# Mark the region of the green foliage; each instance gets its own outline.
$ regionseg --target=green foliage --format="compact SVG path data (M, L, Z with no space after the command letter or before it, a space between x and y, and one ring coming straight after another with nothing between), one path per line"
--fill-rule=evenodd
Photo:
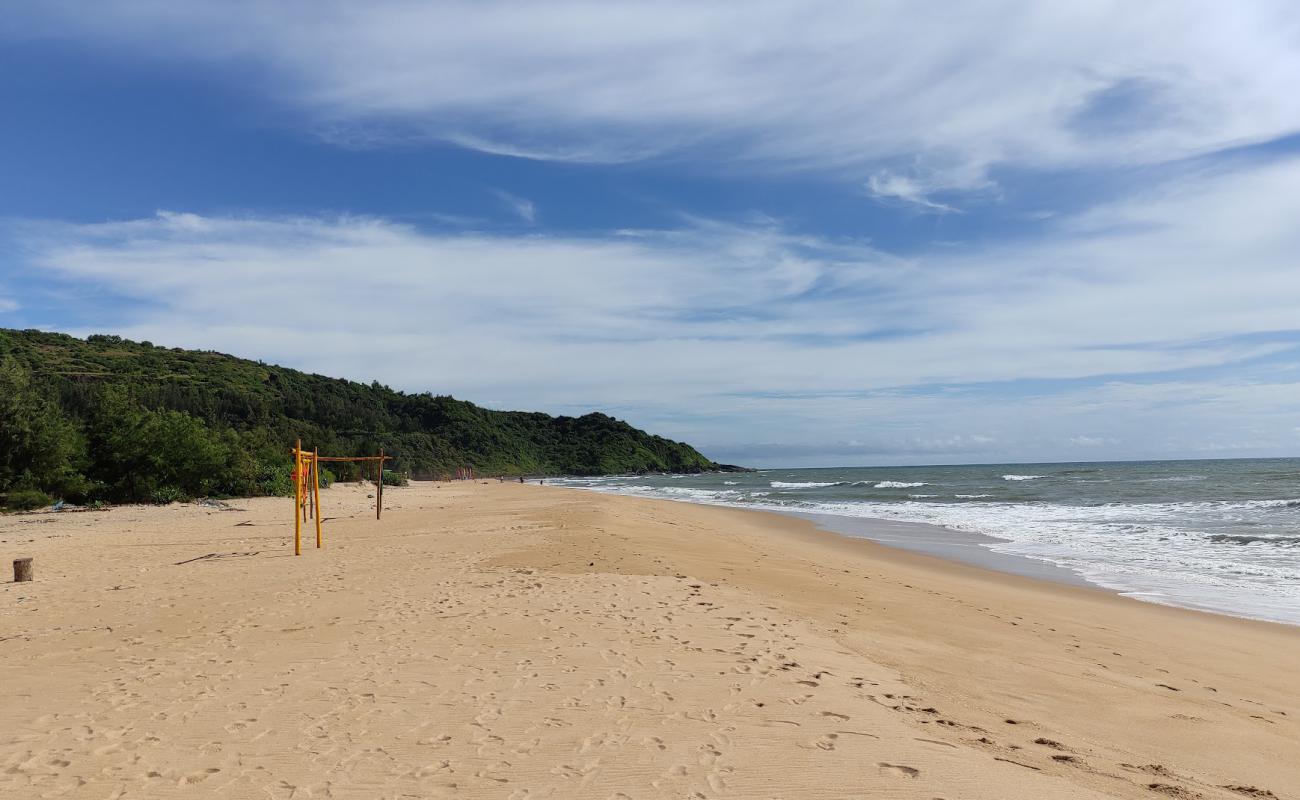
M409 485L409 479L404 473L386 470L382 476L382 483L387 486L405 486Z
M363 475L360 467L357 463L341 462L335 462L331 468L336 476L334 479L340 482L354 482L362 479Z
M180 489L174 486L159 486L151 490L150 495L150 501L155 504L164 505L174 502L180 502L190 498Z
M47 507L53 502L51 497L43 492L33 489L18 489L9 493L5 503L6 509L17 511L37 509Z
M102 486L104 497L116 501L147 500L160 503L210 495L224 490L248 488L245 466L232 445L237 438L230 432L214 432L201 420L181 411L147 409L136 405L115 387L110 387L92 413L88 437L96 457L90 475Z
M30 372L21 364L0 351L0 492L13 486L75 497L83 496L87 487L79 471L85 462L84 444L76 428L53 401L32 384Z
M294 486L291 474L291 465L288 460L283 464L272 464L265 462L258 462L258 471L255 485L255 491L236 493L241 495L290 496L294 495Z
M289 449L296 438L328 455L372 455L381 448L392 457L392 479L444 477L465 466L482 475L561 474L587 475L644 472L699 472L719 467L689 446L645 433L599 412L575 418L489 410L446 396L401 393L375 383L369 385L300 372L215 353L163 348L110 336L91 336L85 341L61 334L0 330L0 493L29 489L75 501L96 500L158 502L205 496L292 495ZM374 477L365 467L344 462L331 464L331 481Z

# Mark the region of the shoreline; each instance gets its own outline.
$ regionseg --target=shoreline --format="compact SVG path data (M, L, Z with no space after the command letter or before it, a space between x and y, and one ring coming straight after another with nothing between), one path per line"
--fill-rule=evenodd
M789 516L808 520L830 533L853 539L864 539L882 547L935 558L947 562L1023 579L1093 590L1136 602L1197 613L1299 629L1300 623L1240 613L1215 606L1175 600L1155 591L1120 588L1092 580L1077 571L1051 562L1017 554L1000 552L982 547L979 540L1006 541L978 533L957 531L926 523L914 523L875 518L841 517L837 515L789 512ZM970 539L970 545L946 540L936 543L881 536L878 528L895 529L930 530ZM772 511L784 517L788 512ZM771 511L767 509L752 509L756 511ZM865 528L877 529L868 533Z
M842 517L834 515L709 503L680 499L598 492L607 496L622 497L652 503L668 503L752 515L766 522L760 523L784 536L815 542L833 549L844 548L850 552L858 551L876 561L930 572L936 576L958 574L980 582L1005 585L1030 592L1053 594L1117 603L1124 607L1148 609L1235 624L1258 625L1300 636L1300 625L1284 622L1139 598L1088 580L1075 572L1027 557L998 553L992 555L1030 563L1024 572L1020 572L952 556L947 546L936 547L934 552L837 530L836 526L848 528L859 521L865 525L881 524L902 529L919 528L978 538L995 538L947 529L936 525L863 517ZM571 487L545 485L540 488L587 493L591 490ZM1041 570L1067 574L1063 578L1043 577L1038 567L1053 568Z
M996 550L984 545L1012 541L997 536L945 527L934 523L898 520L880 517L865 517L799 510L791 508L620 492L608 489L594 489L556 484L554 487L700 506L750 511L809 521L826 531L846 538L870 541L884 547L929 556L957 564L976 567L1001 574L1078 587L1086 587L1143 603L1299 628L1300 621L1249 614L1217 604L1201 603L1167 594L1158 590L1112 585L1049 559Z
M851 538L866 539L882 546L922 554L995 572L1040 580L1060 584L1112 590L1088 579L1076 571L1047 561L1020 555L995 551L984 546L989 543L1008 541L988 535L951 529L929 523L906 522L881 518L840 516L831 514L794 511L774 511L780 514L808 520L830 532Z
M986 800L1295 797L1300 781L1300 701L1293 688L1300 633L1293 627L1141 602L1105 590L1001 573L823 530L809 520L755 510L653 500L550 486L466 482L388 487L383 521L375 521L366 486L339 485L322 492L326 548L292 556L291 503L275 497L233 501L225 508L184 505L0 518L0 552L35 556L35 583L0 583L0 703L10 710L0 741L0 794L19 796L192 798L413 796L440 798L892 798Z
M1200 608L1135 597L1128 593L1090 581L1071 570L1027 557L998 553L992 554L1030 563L1023 571L1015 571L990 564L1001 559L991 559L986 563L952 556L947 546L936 547L934 552L915 547L909 547L865 535L855 535L835 529L841 520L925 528L948 532L945 528L924 523L911 523L872 518L856 518L756 508L751 509L732 506L713 506L739 512L793 519L810 524L815 533L867 549L874 560L923 569L936 574L963 573L980 580L994 583L1003 582L1032 592L1063 593L1081 593L1080 597L1105 598L1123 605L1158 609L1204 618L1277 628L1300 635L1300 624L1229 613L1210 608ZM663 498L639 498L652 501L694 503ZM1045 577L1041 572L1066 573L1060 577Z

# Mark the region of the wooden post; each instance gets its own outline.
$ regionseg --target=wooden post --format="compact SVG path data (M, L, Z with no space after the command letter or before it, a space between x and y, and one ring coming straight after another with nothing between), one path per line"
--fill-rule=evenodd
M383 480L384 464L384 452L382 447L379 452L377 475L376 506L376 518L378 521L381 517L382 511Z
M302 485L301 512L302 521L305 522L308 518L308 495L307 476L306 471L308 468L305 462L305 454L300 453L298 463L301 476L300 478Z
M33 581L33 559L29 557L16 559L13 561L14 579L14 583Z
M319 455L318 448L313 450L312 469L312 483L314 500L316 539L316 546L318 549L322 548L321 515L319 499L320 480L319 471Z
M303 485L301 474L301 440L298 439L295 446L293 463L294 464L295 505L294 509L295 531L294 538L295 556L301 556L301 516L300 512L302 501L302 493Z

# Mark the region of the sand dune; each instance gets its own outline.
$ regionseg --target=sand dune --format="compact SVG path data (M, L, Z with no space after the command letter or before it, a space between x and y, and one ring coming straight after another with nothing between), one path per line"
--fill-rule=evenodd
M1300 798L1300 629L1152 606L1093 591L1033 583L842 539L799 522L766 515L533 486L488 483L390 489L383 522L373 520L365 487L343 485L325 492L327 548L292 557L287 500L236 500L224 508L194 505L0 517L0 556L34 555L37 582L0 585L0 798L788 798Z

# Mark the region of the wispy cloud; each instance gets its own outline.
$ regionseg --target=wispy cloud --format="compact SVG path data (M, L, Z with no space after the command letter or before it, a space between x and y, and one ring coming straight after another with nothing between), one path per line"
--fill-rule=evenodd
M151 218L100 224L45 224L8 230L29 271L69 285L91 285L135 304L130 321L108 325L124 334L170 344L214 348L335 374L494 400L522 408L611 407L667 433L716 442L809 442L944 443L959 456L985 446L1008 457L1069 445L1096 457L1134 446L1166 454L1181 440L1240 451L1262 440L1291 441L1300 377L1297 362L1300 254L1300 159L1222 173L1201 172L1151 189L1148 194L1052 221L1049 237L959 249L939 247L902 258L861 243L792 233L770 220L738 225L698 219L680 228L578 236L436 233L368 217L221 217L163 211ZM67 310L99 329L103 303ZM1194 376L1208 370L1232 370L1214 381ZM319 327L320 315L348 322Z
M241 3L235 6L180 1L166 5L121 0L93 3L52 0L13 10L7 27L22 36L46 35L233 72L243 86L249 69L275 98L303 112L314 129L361 141L440 139L475 149L527 158L606 162L669 155L739 162L760 169L817 169L876 184L877 193L925 205L933 190L967 188L995 168L1052 169L1157 163L1282 136L1300 129L1300 60L1293 3L1279 0L1218 4L1160 0L1135 5L1117 0L988 3L957 7L940 0L816 5L792 0L757 0L743 4L636 2L600 5L579 2L313 3L309 14L293 3Z
M1068 438L1069 444L1081 447L1099 447L1108 444L1114 444L1115 440L1111 438L1107 437L1085 436L1081 435Z
M928 198L926 188L915 178L888 172L881 172L870 177L866 185L868 192L875 198L900 200L930 211L945 213L958 212L956 208L950 205L936 202Z
M494 189L493 193L502 203L508 209L526 223L535 224L537 215L534 202L530 200L500 189Z
M427 219L431 222L435 224L452 228L464 228L475 227L484 225L485 220L473 216L461 214L453 214L438 212L434 212L427 215Z

